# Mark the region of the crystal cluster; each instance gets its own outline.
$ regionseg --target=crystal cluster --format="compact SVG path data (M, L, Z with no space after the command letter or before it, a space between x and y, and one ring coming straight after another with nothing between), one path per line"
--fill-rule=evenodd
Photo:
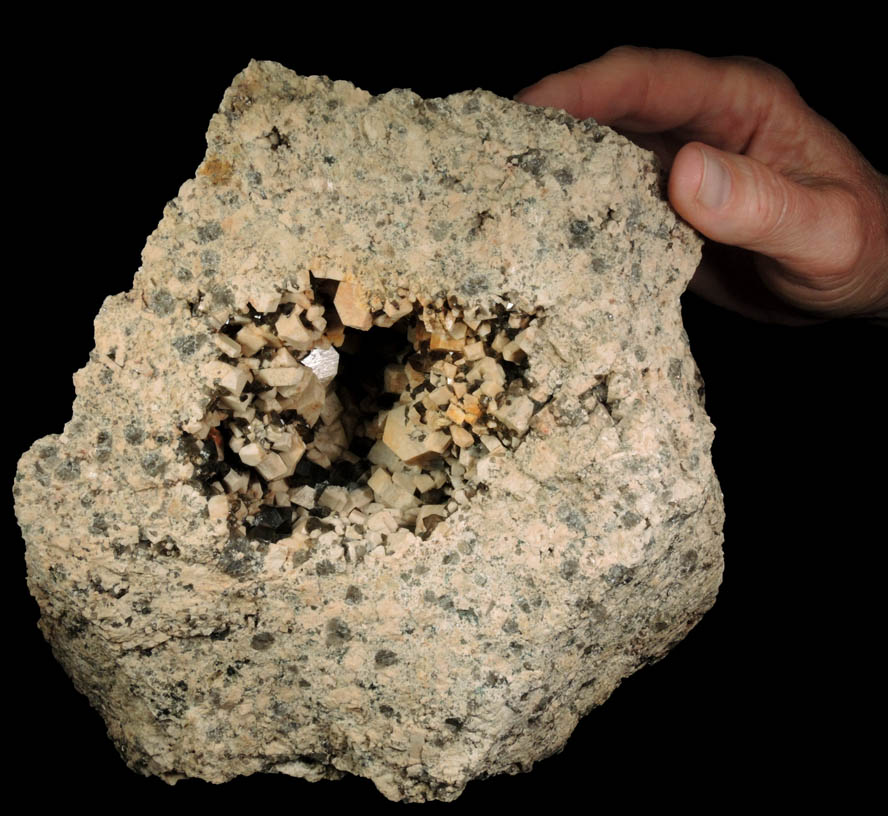
M529 380L527 358L544 317L525 313L503 298L490 309L464 308L455 297L418 297L405 290L388 303L364 304L357 289L349 283L306 275L298 284L271 298L253 298L250 313L233 315L215 329L214 342L222 354L204 370L216 390L202 421L183 427L196 477L207 489L210 518L229 522L233 534L261 540L283 541L297 564L317 545L342 544L347 560L359 560L373 547L411 544L414 535L425 539L437 524L483 489L489 459L516 448L548 394Z

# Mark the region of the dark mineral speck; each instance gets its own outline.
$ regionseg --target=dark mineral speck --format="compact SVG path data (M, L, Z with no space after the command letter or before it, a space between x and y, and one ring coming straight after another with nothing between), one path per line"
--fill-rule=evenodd
M161 453L157 451L151 451L143 456L139 462L144 472L150 476L159 476L165 469L166 463Z
M222 228L218 221L212 221L197 227L197 239L199 243L204 244L217 240L223 235Z
M136 445L141 444L145 438L145 432L143 428L135 422L132 422L124 428L124 437L129 444Z
M59 465L54 474L56 478L61 481L72 481L80 476L80 466L78 460L70 459Z
M384 649L376 652L375 657L375 665L379 667L387 667L393 665L398 662L398 659L396 653L390 650Z
M151 295L151 308L158 316L166 316L172 313L175 308L175 298L165 289L159 289Z
M268 632L264 632L255 635L251 640L251 648L262 651L268 649L274 643L275 639L274 635Z

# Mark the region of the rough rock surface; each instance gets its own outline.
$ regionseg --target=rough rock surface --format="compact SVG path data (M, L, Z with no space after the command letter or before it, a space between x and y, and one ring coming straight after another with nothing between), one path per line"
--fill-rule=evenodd
M106 299L96 321L96 349L75 379L77 398L64 433L39 439L20 461L14 493L27 549L28 583L41 608L40 628L77 687L100 712L129 767L173 781L188 775L218 782L262 770L321 780L351 773L370 778L391 800L455 799L472 778L523 771L562 748L580 718L607 698L624 676L668 653L713 603L721 577L722 500L709 455L713 431L702 407L701 384L681 323L679 299L698 261L700 241L665 204L654 158L610 130L551 110L531 109L480 90L425 102L407 90L374 97L346 83L299 76L272 62L254 62L234 80L209 128L207 156L148 240L132 291ZM452 336L428 323L449 309L472 325L494 324L514 350L496 349L510 406L492 382L488 441L462 412L441 443L452 463L435 527L415 521L421 488L402 480L428 477L423 438L407 427L411 394L402 368L385 373L403 391L386 434L410 449L411 463L391 462L371 496L392 527L341 526L361 534L262 527L233 482L212 482L200 457L222 434L218 399L237 393L250 374L227 327L273 325L296 366L309 364L298 344L304 330L325 346L399 318L399 304L427 329L438 362L494 353L490 336L448 352ZM242 480L289 508L288 449L241 441L240 461L271 469L267 481L249 473ZM297 321L285 310L319 282L335 303L318 322ZM352 507L334 491L321 498L326 513Z

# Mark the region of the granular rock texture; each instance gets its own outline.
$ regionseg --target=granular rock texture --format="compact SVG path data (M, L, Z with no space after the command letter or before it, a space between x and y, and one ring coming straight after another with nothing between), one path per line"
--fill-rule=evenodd
M700 241L667 207L653 157L606 128L476 91L430 101L402 89L376 98L346 83L299 76L272 62L254 62L234 80L209 128L207 157L169 206L147 244L131 291L106 300L96 320L96 346L76 382L73 416L62 434L42 438L21 458L14 493L27 549L28 582L41 610L40 628L73 681L98 710L129 767L173 782L188 775L220 783L242 773L277 772L313 779L366 776L391 800L455 799L472 778L523 771L562 748L580 718L608 697L623 677L666 654L713 604L721 576L722 501L709 456L712 430L702 406L702 386L682 328L679 299L698 261Z

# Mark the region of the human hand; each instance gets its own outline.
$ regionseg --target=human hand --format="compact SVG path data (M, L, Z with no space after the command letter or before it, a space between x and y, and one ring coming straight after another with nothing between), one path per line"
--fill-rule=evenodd
M724 246L709 246L689 288L703 297L754 319L794 324L845 316L888 316L888 177L877 172L841 132L807 106L788 77L780 70L757 59L745 57L710 59L685 51L620 47L593 61L546 77L515 95L519 102L563 109L578 118L592 117L656 152L670 172L668 194L674 209L703 235Z

